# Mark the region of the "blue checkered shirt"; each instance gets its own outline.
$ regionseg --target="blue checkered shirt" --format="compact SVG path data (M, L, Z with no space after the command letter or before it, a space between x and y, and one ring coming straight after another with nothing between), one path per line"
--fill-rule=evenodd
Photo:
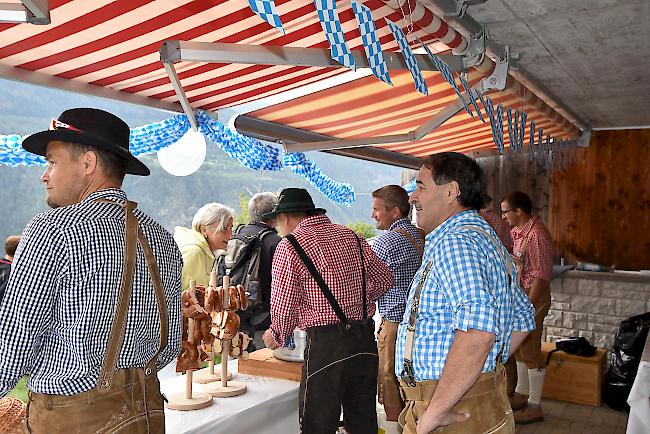
M516 283L510 286L503 258L510 259L502 244L496 245L482 233L463 226L476 226L488 232L498 241L495 231L472 209L452 216L426 236L425 250L422 265L414 277L407 305L410 309L415 289L427 263L432 262L432 267L425 281L420 300L414 338L413 367L416 381L438 380L443 370L456 330L466 331L474 329L491 333L496 336L496 341L484 364L482 372L495 370L498 353L502 352L504 363L507 358L511 333L515 331L529 331L535 329L534 310L526 295ZM398 329L396 348L395 369L398 378L403 374L405 340L410 310L407 309Z
M379 236L372 245L372 249L377 255L389 268L394 276L395 285L378 299L378 308L381 316L386 320L399 323L403 318L408 292L411 282L421 263L421 259L418 252L411 242L403 234L393 231L399 228L407 231L418 241L420 241L420 232L406 217L396 221L390 226L388 231Z
M0 305L0 396L7 394L24 374L29 373L28 388L34 392L61 395L75 395L96 386L116 308L123 267L125 228L125 213L123 208L111 204L95 202L100 198L125 203L126 193L118 189L106 189L92 193L78 204L57 208L35 216L25 229L17 251L4 299ZM117 363L118 368L143 367L159 348L159 318L152 281L146 265L142 248L138 243L132 294L121 348ZM182 318L181 309L181 286L182 256L170 233L137 208L134 213L156 259L168 308L169 326L167 347L158 355L157 365L160 369L174 359L180 350Z

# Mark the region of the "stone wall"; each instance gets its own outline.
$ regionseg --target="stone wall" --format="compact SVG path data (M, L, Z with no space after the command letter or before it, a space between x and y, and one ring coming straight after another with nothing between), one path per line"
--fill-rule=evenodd
M595 346L611 349L620 321L629 317L650 311L650 276L613 273L602 273L578 271L568 271L551 282L552 304L545 322L544 338L548 341L574 336L584 336Z

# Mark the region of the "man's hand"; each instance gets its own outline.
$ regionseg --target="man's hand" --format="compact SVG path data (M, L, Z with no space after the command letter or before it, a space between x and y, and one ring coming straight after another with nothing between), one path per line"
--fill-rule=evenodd
M417 434L428 434L439 427L450 425L454 423L463 422L469 419L470 415L469 413L461 413L447 412L436 416L431 410L431 405L417 422L416 431Z
M272 350L278 348L273 337L271 329L267 329L264 333L262 338L264 343L266 347Z

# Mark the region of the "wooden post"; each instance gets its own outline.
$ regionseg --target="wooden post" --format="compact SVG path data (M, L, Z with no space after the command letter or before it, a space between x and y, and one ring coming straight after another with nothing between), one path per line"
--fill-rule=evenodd
M193 371L194 370L190 369L186 371L186 382L185 395L186 399L192 399L192 383ZM195 320L192 318L188 318L188 342L193 343L194 338ZM192 285L195 281L191 281Z
M228 369L227 371L229 348L229 340L222 340L222 351L221 364L222 368L221 385L223 388L227 387L227 377ZM223 310L225 311L229 308L230 300L229 294L230 280L229 275L226 274L223 278L224 297L222 301L223 303Z

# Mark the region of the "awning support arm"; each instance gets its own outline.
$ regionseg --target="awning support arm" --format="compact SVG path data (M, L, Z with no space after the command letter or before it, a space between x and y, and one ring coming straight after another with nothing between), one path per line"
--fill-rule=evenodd
M284 144L285 152L299 152L359 147L373 145L389 143L410 142L414 142L423 138L452 117L465 107L460 98L456 98L456 100L437 113L432 119L416 129L405 134L355 139L311 142L291 144ZM472 101L478 95L490 90L504 90L508 74L509 62L508 55L510 50L506 46L506 58L497 60L494 70L491 75L481 80L477 85L472 88L471 97L466 91L465 95L466 101Z
M163 65L170 79L172 85L179 99L180 104L190 123L193 131L198 131L198 124L195 116L191 106L184 91L179 78L176 70L173 63L163 61Z
M329 49L323 48L306 48L281 46L196 42L170 40L164 42L160 50L161 59L162 63L173 63L182 61L195 62L208 62L238 64L277 65L315 67L325 67L342 68L343 66L331 58ZM404 70L408 68L401 53L385 51L384 56L388 70ZM447 64L452 72L458 72L463 70L462 56L458 55L440 54L438 56ZM428 55L415 54L420 70L427 71L438 71ZM368 61L365 54L362 50L352 50L357 68L369 68Z

